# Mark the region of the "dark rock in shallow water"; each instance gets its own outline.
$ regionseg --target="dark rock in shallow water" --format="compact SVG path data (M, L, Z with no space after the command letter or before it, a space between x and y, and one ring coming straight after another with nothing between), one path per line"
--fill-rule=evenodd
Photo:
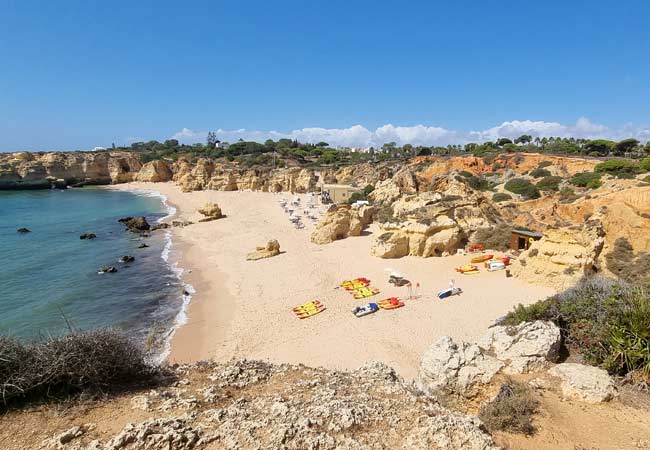
M118 220L126 226L128 231L136 232L147 231L151 229L151 227L147 221L145 217L126 217Z
M130 263L134 261L136 257L128 255L123 255L119 260L119 262L124 263Z
M175 227L184 227L193 224L193 222L189 221L172 221L172 226Z
M81 235L80 234L80 239L83 240L88 240L96 238L96 235L93 233L85 233Z
M170 228L170 225L167 223L160 223L156 224L151 227L151 231L153 231L161 229L166 229Z
M142 244L141 244L137 247L138 249L147 248L150 246L144 243Z
M29 229L25 228L20 228L16 231L19 233L24 234L32 232Z
M114 266L103 266L98 272L99 274L108 273L114 273L118 271Z

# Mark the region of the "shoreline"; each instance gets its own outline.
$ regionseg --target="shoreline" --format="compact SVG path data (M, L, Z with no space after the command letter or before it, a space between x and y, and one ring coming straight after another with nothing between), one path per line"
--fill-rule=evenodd
M530 285L518 279L504 277L503 272L483 273L474 277L459 276L452 268L466 262L466 257L423 258L411 257L389 260L372 257L369 250L375 229L373 225L364 236L349 238L322 246L310 243L309 237L315 225L309 222L304 230L294 230L276 200L295 195L244 191L196 191L184 193L173 183L127 183L116 188L126 190L139 189L160 192L177 210L174 218L196 222L191 226L169 228L173 243L169 261L183 268L182 282L193 286L196 291L186 307L187 320L172 333L167 361L171 363L193 362L203 359L213 359L222 362L235 358L254 358L280 363L300 363L337 369L353 369L371 361L380 361L394 367L404 377L416 376L421 353L442 336L448 335L457 340L474 340L480 337L491 323L519 303L528 304L554 293L552 288ZM422 284L420 299L407 301L407 307L392 311L384 311L362 319L356 318L349 312L355 305L388 297L407 295L405 289L389 285L387 273L389 268L402 272L411 280ZM341 280L366 275L382 293L377 297L355 301L345 291L336 288ZM293 306L316 298L327 304L327 312L306 320L299 320L290 312ZM246 254L270 239L279 239L283 253L275 257L254 262L246 261ZM198 209L207 201L217 202L222 208L227 218L198 224ZM448 285L451 277L465 293L444 302L437 299L436 293Z
M196 293L194 285L187 280L192 271L184 267L182 241L174 240L173 229L164 229L165 243L160 256L165 262L171 271L177 278L183 289L181 296L181 305L168 329L162 334L162 348L152 359L157 365L168 359L172 351L172 345L176 334L188 321L189 314L188 310ZM103 188L128 192L138 195L159 198L168 214L158 219L156 223L167 222L178 216L179 207L165 195L157 190L134 187L125 189L111 185Z

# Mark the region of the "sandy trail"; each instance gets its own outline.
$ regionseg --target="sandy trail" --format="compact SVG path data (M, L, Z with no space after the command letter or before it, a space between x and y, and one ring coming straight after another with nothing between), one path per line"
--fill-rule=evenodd
M261 358L276 362L303 363L312 366L352 369L374 359L393 366L405 377L415 377L422 352L444 334L459 340L472 340L481 336L492 322L519 303L528 304L552 294L552 289L528 284L517 279L505 277L504 271L467 276L456 273L452 268L468 262L468 257L458 256L431 258L408 257L396 260L384 260L370 255L373 225L365 236L353 237L322 246L310 243L309 236L315 225L310 223L302 230L295 229L277 202L282 198L291 199L293 195L256 192L200 191L185 193L171 183L129 183L115 188L156 190L178 209L177 218L195 221L201 216L195 211L208 201L218 202L227 218L173 229L172 259L179 260L179 266L192 271L184 278L198 290L188 309L188 322L176 332L172 342L170 362L182 362L211 358L222 361L235 357ZM395 269L414 283L420 282L420 298L408 301L406 307L391 311L381 311L363 318L356 318L350 312L353 307L364 302L337 288L341 281L361 276L368 277L381 292L374 300L394 296L407 297L407 288L389 285L387 268ZM246 260L246 254L273 238L278 239L284 253L273 258L252 262ZM292 307L315 298L326 304L328 310L312 318L299 320L291 312ZM463 295L440 301L435 294L448 286L451 278L464 290Z

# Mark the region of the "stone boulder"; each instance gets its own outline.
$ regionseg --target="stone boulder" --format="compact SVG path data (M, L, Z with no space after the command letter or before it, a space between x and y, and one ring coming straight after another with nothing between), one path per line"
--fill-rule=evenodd
M589 403L598 403L607 401L613 398L617 395L617 390L612 379L605 370L596 367L570 363L564 363L551 368L548 372L550 375L561 378L561 387L563 398L583 401Z
M444 336L425 351L421 360L419 373L416 383L417 387L423 391L433 395L437 392L444 392L457 394L469 398L476 396L480 391L482 386L488 384L504 365L501 361L482 352L478 345L464 342L457 344L448 336Z
M311 242L318 244L325 244L351 236L359 236L367 225L371 223L374 213L374 208L369 206L362 206L358 208L351 207L350 205L333 205L319 222L316 227L311 236Z
M167 163L161 160L153 160L145 163L135 177L136 181L147 182L166 182L172 180L173 174Z
M562 342L560 330L553 322L536 321L523 323L517 326L499 326L493 327L479 340L478 345L486 351L491 353L498 359L508 364L503 372L510 373L526 373L546 368L549 362L558 362L560 355L560 350Z
M371 254L378 257L387 259L394 258L400 258L409 254L409 237L399 233L391 232L385 232L373 239L371 246Z
M84 233L80 235L80 239L83 240L89 240L97 238L95 237L97 236L93 233Z
M215 203L208 202L201 208L197 211L205 217L199 220L199 222L206 222L216 220L222 218L223 216L221 208Z
M124 224L128 231L134 232L138 232L147 231L151 228L145 217L126 217L119 220L119 222Z
M247 260L252 260L252 261L275 256L280 254L280 243L274 239L269 241L265 246L260 246L256 248L256 251L252 252L247 255Z
M17 232L21 234L31 233L30 232L32 231L28 229L23 227L24 228L21 228L17 229Z

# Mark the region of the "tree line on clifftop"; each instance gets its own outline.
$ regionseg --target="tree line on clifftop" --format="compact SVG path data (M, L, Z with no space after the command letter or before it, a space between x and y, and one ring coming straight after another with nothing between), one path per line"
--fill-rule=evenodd
M480 143L471 143L442 146L414 146L410 144L398 145L394 142L388 142L379 147L372 147L365 149L347 148L334 148L326 142L310 143L302 143L296 140L283 138L276 141L269 139L263 143L242 140L232 143L220 142L211 131L205 143L183 144L176 139L171 139L161 142L154 140L146 142L135 142L129 146L117 147L113 146L112 150L132 151L138 153L144 162L157 159L175 160L182 157L192 160L200 157L219 158L236 161L245 166L268 165L290 160L297 164L318 166L354 164L373 161L403 160L419 156L437 155L446 156L471 154L475 156L484 157L500 153L530 152L559 155L601 157L609 156L639 158L650 154L650 141L644 144L633 138L624 139L618 142L600 139L592 140L561 137L533 137L529 135L523 135L513 140L506 138Z

